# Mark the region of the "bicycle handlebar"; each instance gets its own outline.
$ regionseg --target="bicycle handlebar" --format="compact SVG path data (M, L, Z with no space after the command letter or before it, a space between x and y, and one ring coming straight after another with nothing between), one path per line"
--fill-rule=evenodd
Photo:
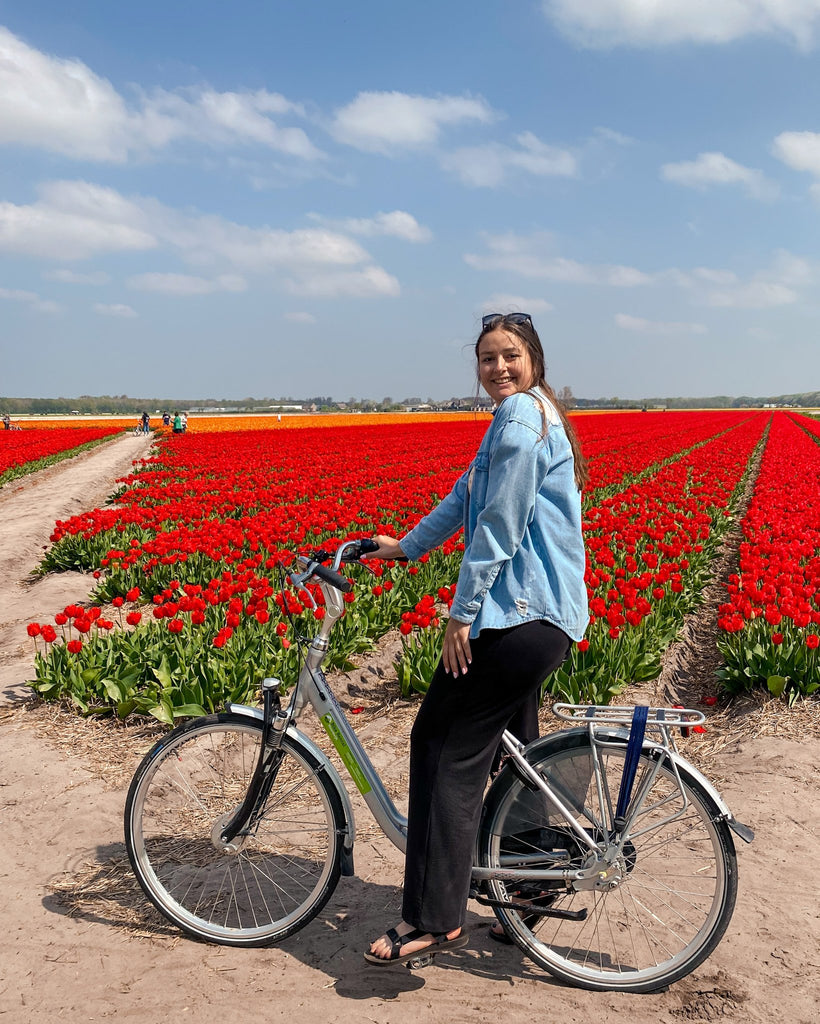
M353 583L348 579L333 569L323 566L321 562L332 556L322 550L317 550L308 555L297 555L297 560L304 568L304 573L288 576L292 584L297 587L303 586L311 577L317 577L337 589L346 593L353 589Z
M375 541L369 538L363 538L345 542L333 553L320 549L315 550L309 555L298 556L299 561L304 565L307 574L315 576L343 592L347 593L353 589L353 583L337 571L338 567L343 563L359 561L362 555L369 554L377 550L379 546ZM333 558L333 568L327 568L320 563ZM407 561L407 559L396 559L396 561Z
M350 592L353 588L353 582L332 569L327 568L318 563L315 563L310 566L311 573L344 593Z

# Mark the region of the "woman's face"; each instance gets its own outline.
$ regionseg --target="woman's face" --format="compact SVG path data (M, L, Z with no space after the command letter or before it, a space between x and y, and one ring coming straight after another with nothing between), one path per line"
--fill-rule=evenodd
M518 336L499 327L481 336L478 346L478 364L480 383L493 401L498 404L505 398L512 394L529 389L533 384L533 371L532 362L525 345Z

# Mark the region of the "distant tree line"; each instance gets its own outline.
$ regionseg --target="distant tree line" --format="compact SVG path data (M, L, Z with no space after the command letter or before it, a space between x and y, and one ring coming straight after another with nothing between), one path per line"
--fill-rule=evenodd
M736 408L774 406L816 408L820 405L820 391L765 397L744 395L738 396L723 395L704 397L650 397L639 399L605 398L574 398L571 406L578 408L648 409L659 408L677 409L696 408Z
M306 411L397 411L408 409L459 410L488 407L488 400L483 396L452 397L444 399L417 396L396 400L389 396L378 400L352 397L342 402L329 396L230 399L196 398L136 398L125 395L111 396L81 396L73 398L26 398L0 397L0 415L69 415L73 413L88 415L137 415L145 410L154 415L157 411L194 410L205 412L262 412L286 406L300 406ZM567 408L640 409L667 408L671 409L760 407L765 405L816 408L820 405L820 391L764 397L722 395L706 397L648 397L641 399L625 399L617 397L581 398L574 396L571 388L565 386L557 391L557 397Z

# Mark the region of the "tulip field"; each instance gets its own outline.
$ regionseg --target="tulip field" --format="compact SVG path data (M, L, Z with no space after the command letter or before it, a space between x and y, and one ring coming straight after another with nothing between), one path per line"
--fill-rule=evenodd
M109 423L105 425L57 426L48 430L36 429L0 430L0 486L10 480L45 467L97 444L122 430L122 425Z
M57 523L41 571L86 570L98 577L93 604L62 608L51 622L28 625L36 649L35 690L46 699L70 699L83 713L150 714L164 722L217 709L228 700L251 702L264 675L293 680L298 672L300 641L324 614L319 588L311 588L318 610L305 595L281 588L282 571L296 552L378 532L401 536L440 500L470 461L489 422L488 415L446 414L426 417L309 417L288 419L288 430L273 420L257 419L245 429L228 429L230 420L198 421L185 436L162 435L108 505ZM586 636L546 687L568 700L606 703L634 682L654 679L687 614L698 606L727 532L738 520L739 503L750 484L754 494L741 523L743 540L714 629L724 661L719 683L730 693L761 686L794 699L816 690L820 620L820 426L808 417L771 409L579 414L573 419L591 466L583 503L591 620ZM458 536L414 564L379 562L346 570L357 582L333 637L330 666L349 667L391 629L401 630L403 651L396 668L404 693L426 689L436 659L464 545Z

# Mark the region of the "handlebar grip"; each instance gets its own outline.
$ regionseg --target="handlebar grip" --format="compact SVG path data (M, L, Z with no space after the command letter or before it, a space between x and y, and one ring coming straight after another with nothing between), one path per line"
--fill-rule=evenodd
M363 538L358 542L360 546L359 551L360 555L368 554L378 549L379 546L376 542L369 538ZM409 560L405 557L397 557L388 560L400 563L405 563Z
M315 564L312 568L313 574L344 593L350 592L353 588L353 584L349 579L334 571L319 564Z

